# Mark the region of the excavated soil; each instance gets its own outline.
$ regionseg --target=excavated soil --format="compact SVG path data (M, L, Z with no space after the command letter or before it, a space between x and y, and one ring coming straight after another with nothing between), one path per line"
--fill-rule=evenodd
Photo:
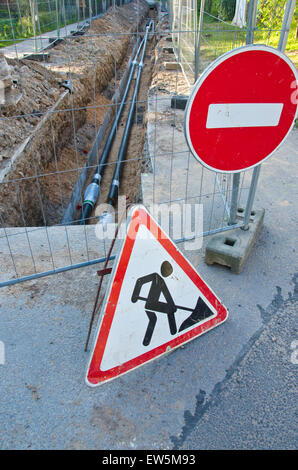
M20 143L28 134L27 128L34 130L44 115L56 102L61 93L61 80L71 79L73 87L73 94L66 93L65 99L51 115L48 123L42 126L41 132L32 141L28 149L23 154L26 158L14 164L8 179L16 178L16 183L0 184L0 209L4 216L5 225L49 225L60 223L80 174L85 165L97 133L111 107L113 95L118 88L131 56L136 37L126 32L144 31L144 20L148 10L141 0L135 0L130 4L125 6L108 12L101 18L93 22L86 35L67 40L50 52L50 61L41 65L31 61L15 62L15 69L31 75L31 85L27 84L29 75L22 76L27 88L23 95L19 128L6 127L6 138L10 138L11 142ZM188 95L189 91L181 71L167 71L164 62L176 60L174 55L166 52L165 48L171 45L166 39L167 33L167 21L162 21L157 25L158 33L155 38L148 41L134 121L131 131L120 186L120 195L125 195L128 203L141 202L141 172L144 161L144 147L146 132L146 116L148 92L168 95L178 93ZM129 109L127 103L120 121L101 184L99 203L106 202ZM85 188L90 181L96 169L96 164L89 170ZM129 104L131 99L135 82L134 78L127 100ZM114 105L108 129L105 134L106 139L115 113ZM9 207L9 212L4 210L4 196L11 200L10 206L5 200L5 207ZM136 25L136 8L141 22ZM80 218L80 205L78 205L76 217ZM105 138L98 152L99 157L105 142ZM6 110L5 118L14 110ZM93 217L90 222L97 223L97 217ZM150 10L150 17L156 14ZM8 153L8 145L3 146ZM5 160L10 158L7 152Z
M99 127L102 123L112 96L126 67L128 59L136 39L136 32L140 30L148 10L147 4L142 0L133 0L130 4L109 9L105 15L94 21L85 36L71 37L50 51L50 61L42 64L26 60L9 62L14 68L14 75L19 78L18 86L23 94L17 109L0 109L0 116L2 123L0 137L0 171L2 178L0 186L0 210L6 226L41 225L60 222L63 211L70 197L80 170L87 161L87 155ZM73 93L66 93L61 86L61 82L68 79L72 81ZM19 147L31 133L30 141L20 152ZM16 159L11 157L16 150L20 153Z
M0 127L0 169L4 166L6 158L8 160L18 146L30 133L36 126L40 120L41 116L54 104L60 95L61 91L56 75L50 71L46 71L42 65L28 60L19 60L7 59L8 64L13 67L12 76L19 81L17 87L23 97L16 108L12 106L0 109L1 126Z

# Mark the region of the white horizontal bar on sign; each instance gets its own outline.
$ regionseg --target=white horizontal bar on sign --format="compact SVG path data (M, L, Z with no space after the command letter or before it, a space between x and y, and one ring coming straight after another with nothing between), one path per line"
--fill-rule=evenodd
M262 127L269 127L278 125L283 107L283 103L226 103L222 104L209 104L206 127L207 129L224 128Z

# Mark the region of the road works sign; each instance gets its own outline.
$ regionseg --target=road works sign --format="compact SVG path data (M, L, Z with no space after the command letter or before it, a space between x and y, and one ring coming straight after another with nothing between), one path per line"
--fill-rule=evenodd
M194 156L205 166L212 170L223 172L238 172L256 166L270 156L284 140L292 128L297 111L297 69L285 55L277 50L266 46L253 45L235 49L223 55L212 63L204 72L195 84L187 104L185 114L185 136L190 149Z
M88 367L86 379L87 384L93 386L106 382L162 355L222 323L227 317L227 310L206 283L149 214L143 206L134 206L129 215L126 236L114 265L102 310L94 346Z

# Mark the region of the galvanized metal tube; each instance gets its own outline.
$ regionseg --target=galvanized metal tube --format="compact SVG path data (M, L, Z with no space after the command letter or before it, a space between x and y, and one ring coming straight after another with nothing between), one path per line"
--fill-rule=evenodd
M233 225L236 224L237 212L237 208L239 192L240 182L240 173L234 173L233 178L232 194L231 203L229 223L229 225Z
M203 28L204 10L205 4L205 0L201 0L200 12L199 23L198 38L196 50L195 65L195 80L197 80L199 73L199 67L200 49L201 41Z
M258 182L260 172L261 168L261 165L258 165L258 166L254 168L253 174L249 191L249 193L245 210L244 216L243 227L240 227L244 230L248 230L249 228L249 222L253 205L254 200Z
M92 260L59 268L34 274L12 279L4 282L0 282L0 288L3 287L10 286L21 283L21 282L33 280L52 275L65 272L73 269L77 269L89 266L100 263L104 263L108 259L105 257ZM113 260L117 257L113 255L109 257L109 261Z
M278 49L279 50L283 52L285 52L285 50L291 25L294 12L295 8L296 0L288 0L286 7L281 31L279 40Z
M259 0L250 0L248 5L247 22L246 44L253 44L254 38L254 32L256 24L257 9L258 1Z

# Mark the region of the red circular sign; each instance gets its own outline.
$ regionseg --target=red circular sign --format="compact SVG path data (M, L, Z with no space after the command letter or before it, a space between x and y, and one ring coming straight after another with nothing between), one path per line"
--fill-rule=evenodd
M241 47L225 54L211 64L200 77L194 86L187 104L185 115L185 134L188 145L192 153L202 164L210 169L225 173L242 171L254 167L270 156L284 140L293 126L297 110L297 69L282 52L267 46L254 45Z

